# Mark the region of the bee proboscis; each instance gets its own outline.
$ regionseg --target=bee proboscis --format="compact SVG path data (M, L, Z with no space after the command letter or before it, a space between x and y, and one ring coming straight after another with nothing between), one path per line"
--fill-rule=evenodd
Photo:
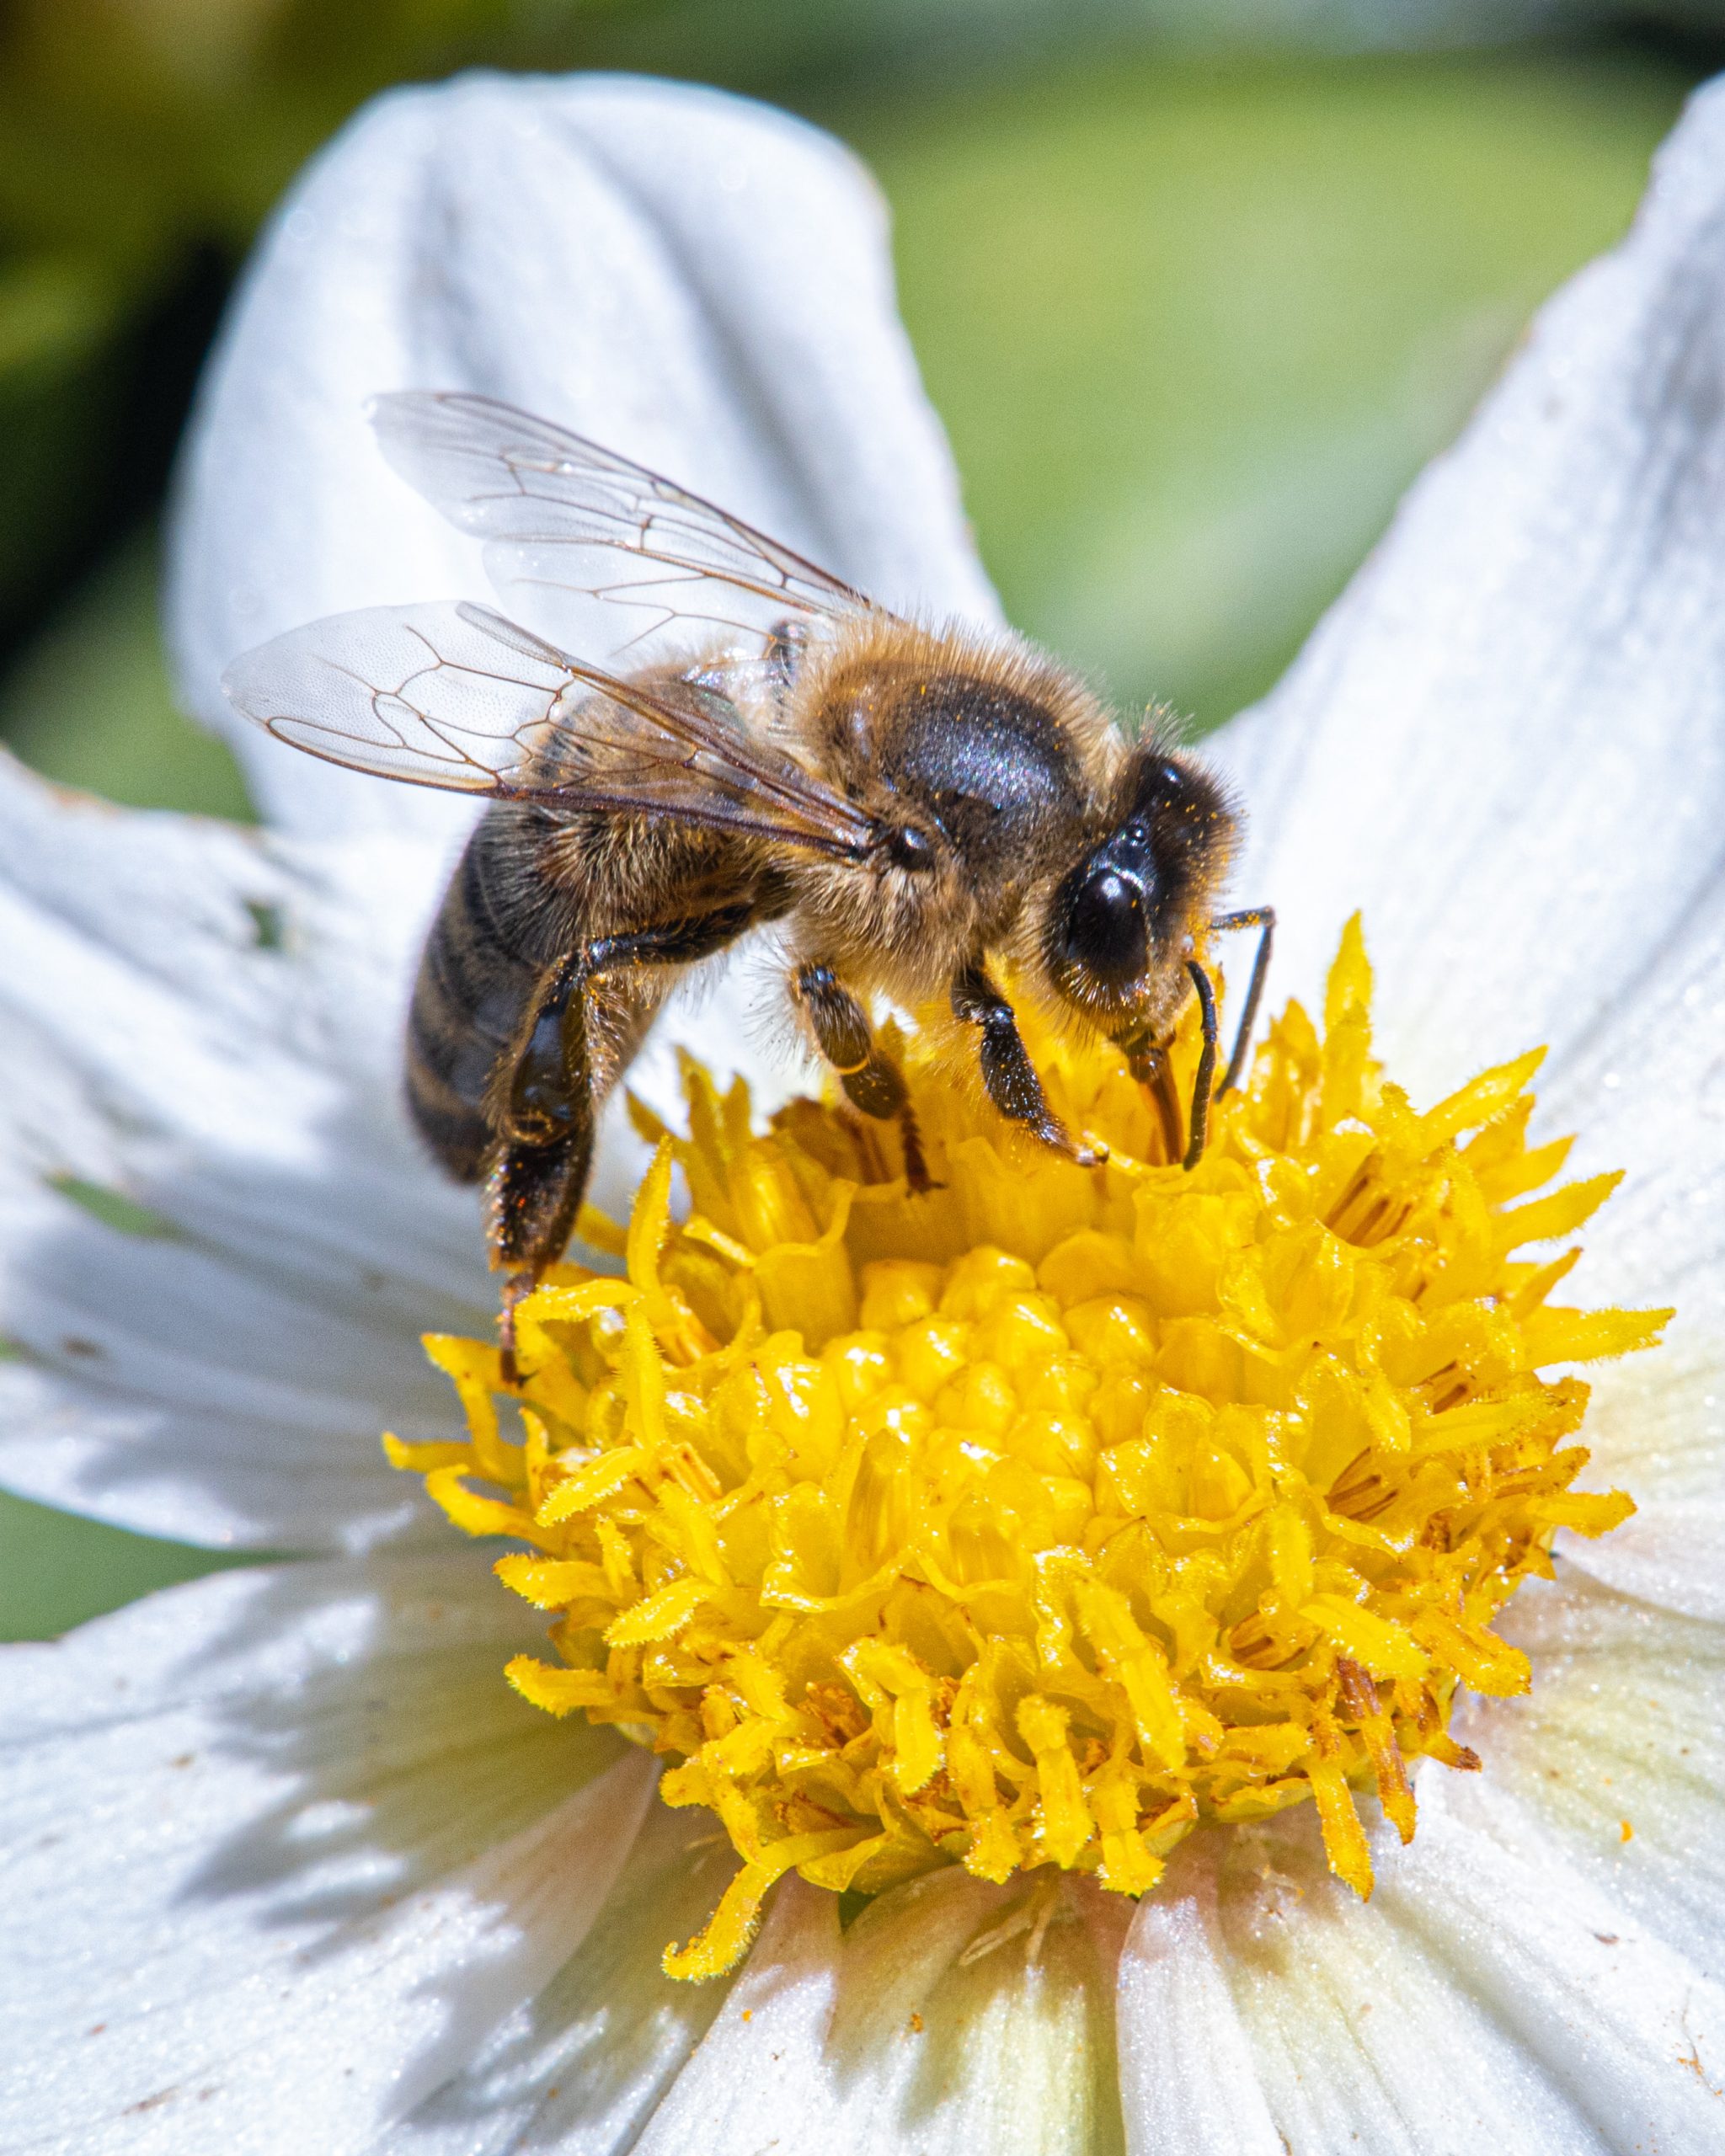
M407 1030L407 1101L423 1139L451 1175L489 1187L492 1260L506 1273L505 1348L511 1355L513 1304L567 1246L590 1174L596 1115L680 973L762 924L777 924L794 1010L857 1111L895 1126L910 1188L930 1184L905 1081L873 1030L872 995L914 1008L941 997L974 1038L984 1088L1001 1115L1081 1166L1106 1157L1053 1112L993 969L1116 1043L1156 1105L1167 1161L1200 1158L1217 1063L1215 998L1202 956L1212 931L1262 928L1236 1045L1218 1092L1236 1081L1269 958L1271 910L1215 911L1237 843L1238 816L1214 776L1154 730L1131 742L1078 676L1010 632L906 620L711 503L581 437L477 394L403 392L377 400L373 421L390 462L457 526L482 536L492 581L576 610L601 600L642 609L644 637L674 622L697 639L682 656L612 674L473 603L368 609L310 623L242 657L223 682L235 707L288 743L356 770L491 798L453 875L422 956ZM1190 1102L1178 1098L1167 1054L1176 1018L1195 991L1205 1044Z

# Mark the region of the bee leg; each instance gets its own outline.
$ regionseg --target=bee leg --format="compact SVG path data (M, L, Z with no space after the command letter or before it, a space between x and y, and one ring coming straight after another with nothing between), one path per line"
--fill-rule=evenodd
M489 1182L494 1262L505 1272L499 1333L504 1382L512 1387L516 1382L515 1314L517 1304L537 1286L545 1270L562 1256L572 1232L590 1171L595 1108L590 1097L574 1114L568 1132L547 1142L510 1142L499 1151Z
M807 624L793 617L776 622L768 632L763 657L775 701L783 702L794 684L809 638Z
M718 952L750 926L758 910L750 899L685 921L592 940L548 971L524 1043L514 1062L499 1118L504 1136L489 1177L493 1263L506 1273L501 1333L505 1382L515 1383L515 1306L568 1246L589 1178L599 1102L595 1097L587 1037L586 990L600 975L634 964L686 964Z
M537 1284L539 1274L531 1267L515 1271L507 1276L500 1301L499 1327L499 1374L502 1384L512 1390L520 1382L516 1340L516 1306Z
M1213 919L1208 925L1212 931L1224 932L1258 926L1261 931L1236 1038L1221 1083L1215 1091L1218 1099L1238 1085L1245 1063L1269 966L1276 921L1274 908L1265 906L1237 911Z
M928 1171L918 1118L907 1097L897 1113L907 1187L913 1195L923 1195L946 1186L936 1182Z
M973 963L959 975L951 990L952 1009L961 1022L975 1025L980 1029L980 1064L985 1086L993 1106L1007 1118L1027 1127L1040 1141L1083 1167L1098 1165L1107 1158L1106 1150L1075 1141L1048 1104L1040 1080L1023 1044L1011 1005L992 983L981 963Z
M862 1113L882 1121L898 1120L903 1149L905 1180L911 1193L921 1195L937 1187L929 1175L918 1124L901 1071L876 1045L867 1012L854 995L841 985L829 965L813 962L800 967L793 979L793 993L809 1019L820 1051L839 1076L849 1101Z

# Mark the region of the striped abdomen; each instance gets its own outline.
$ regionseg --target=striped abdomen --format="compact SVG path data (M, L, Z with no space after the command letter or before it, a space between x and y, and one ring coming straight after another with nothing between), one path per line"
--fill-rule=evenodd
M535 810L501 803L488 811L467 845L425 943L409 1012L405 1091L417 1129L449 1173L462 1182L478 1179L494 1134L483 1108L497 1060L519 1040L544 971L569 949L576 931L570 897L547 876L547 818Z

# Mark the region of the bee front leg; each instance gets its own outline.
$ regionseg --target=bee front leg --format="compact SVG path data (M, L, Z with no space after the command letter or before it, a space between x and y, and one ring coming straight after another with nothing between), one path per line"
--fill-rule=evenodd
M799 968L792 983L796 1000L807 1014L820 1051L839 1076L847 1097L857 1109L875 1119L899 1122L907 1184L912 1193L920 1195L937 1187L928 1172L919 1128L904 1077L895 1064L879 1049L865 1008L826 964L811 962Z
M1188 970L1199 998L1201 1018L1201 1048L1190 1105L1188 1143L1182 1166L1189 1172L1198 1166L1205 1149L1218 1051L1218 1015L1214 988L1204 967L1195 960L1188 962Z
M1095 1166L1108 1159L1106 1149L1075 1140L1049 1107L1038 1075L1020 1035L1012 1008L978 961L966 967L952 985L951 1003L956 1017L980 1029L980 1064L985 1086L991 1102L1004 1117L1028 1129L1040 1141L1081 1166Z

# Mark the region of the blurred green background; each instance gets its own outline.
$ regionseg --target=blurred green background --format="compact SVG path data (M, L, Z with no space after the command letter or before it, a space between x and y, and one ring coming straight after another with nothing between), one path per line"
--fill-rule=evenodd
M629 67L729 84L787 104L841 133L872 163L894 208L903 307L932 394L950 430L983 553L1018 624L1106 678L1123 702L1167 699L1208 728L1267 689L1383 527L1402 489L1454 432L1545 294L1622 231L1643 185L1648 157L1694 83L1725 61L1725 5L1559 6L1545 0L13 0L0 27L0 738L49 775L136 805L249 814L232 760L174 712L160 654L155 610L161 495L196 370L249 235L301 160L372 89L467 64ZM212 1561L0 1497L0 1637L41 1636Z

